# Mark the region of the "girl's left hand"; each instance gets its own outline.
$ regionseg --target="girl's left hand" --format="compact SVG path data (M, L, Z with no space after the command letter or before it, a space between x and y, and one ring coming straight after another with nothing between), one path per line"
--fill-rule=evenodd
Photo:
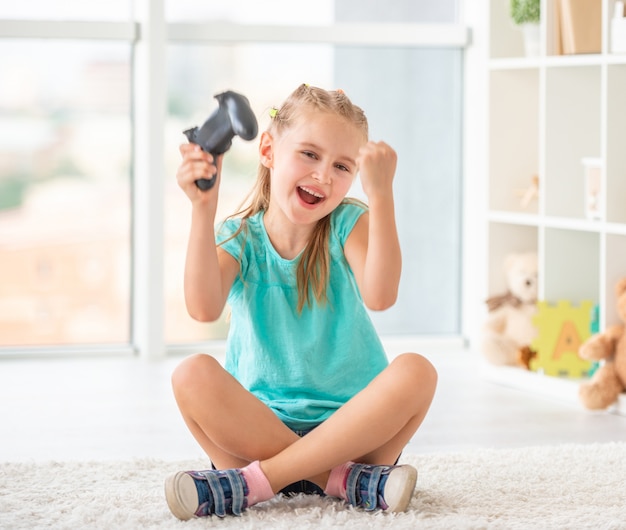
M357 161L363 190L369 199L377 195L392 194L392 183L395 173L397 161L397 154L389 145L384 142L376 142L370 141L361 147Z

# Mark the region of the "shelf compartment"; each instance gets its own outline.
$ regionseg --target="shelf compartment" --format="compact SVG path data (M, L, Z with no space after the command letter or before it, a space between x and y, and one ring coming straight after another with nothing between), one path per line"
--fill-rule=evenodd
M544 240L543 284L543 299L551 303L556 303L561 300L566 300L578 305L581 301L591 300L594 304L600 302L600 282L599 278L601 257L600 250L600 234L592 232L553 228L546 228Z
M487 282L489 295L507 292L507 288L504 270L504 264L506 256L511 253L518 253L534 251L537 252L538 248L538 228L531 226L523 226L514 224L495 222L489 222L489 229L488 281Z
M538 213L538 203L536 199L530 202L526 209L521 203L522 194L532 183L533 175L538 175L539 115L539 71L535 68L521 70L504 70L492 71L490 75L490 122L489 126L490 144L489 163L490 209L515 212Z
M509 0L490 0L490 10L489 33L491 56L493 58L503 58L522 57L525 53L523 35L522 29L514 24L510 15L510 4Z
M601 156L601 66L578 66L571 67L547 68L546 73L545 96L545 178L542 187L545 198L545 214L549 216L579 218L585 218L585 188L583 158Z

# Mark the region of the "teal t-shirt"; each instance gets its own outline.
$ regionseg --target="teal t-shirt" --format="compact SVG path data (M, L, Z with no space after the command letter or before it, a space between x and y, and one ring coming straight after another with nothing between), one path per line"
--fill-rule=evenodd
M240 263L241 274L237 276L227 299L232 313L226 348L226 368L241 384L272 409L279 419L293 429L308 429L323 421L368 384L388 363L384 350L365 308L351 269L344 256L343 245L364 209L357 204L343 203L331 214L330 245L330 271L327 303L305 306L299 315L297 311L298 296L295 272L300 258L286 260L275 251L265 230L262 212L246 220L244 229L236 237L225 242L222 247ZM240 227L241 219L229 219L222 224L217 236L218 243L227 239Z

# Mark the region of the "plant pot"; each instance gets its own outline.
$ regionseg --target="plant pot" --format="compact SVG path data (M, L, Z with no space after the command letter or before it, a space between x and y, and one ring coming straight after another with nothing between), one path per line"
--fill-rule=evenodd
M538 23L526 23L521 25L521 27L523 34L525 54L528 57L538 57L540 54L540 27Z

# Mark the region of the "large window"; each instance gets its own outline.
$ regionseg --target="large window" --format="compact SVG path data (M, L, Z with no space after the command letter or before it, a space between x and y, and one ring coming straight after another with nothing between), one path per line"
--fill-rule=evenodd
M131 162L130 89L130 45L116 43L25 40L0 40L0 223L0 341L3 346L22 346L91 343L128 343L130 314L130 166Z
M394 184L394 191L398 229L403 257L403 271L397 303L389 310L372 314L379 332L388 335L456 335L460 331L461 201L461 133L462 55L459 50L428 49L340 47L335 52L335 77L337 85L344 87L368 112L373 139L386 141L398 151L398 166Z
M137 347L132 329L145 317L133 295L133 251L138 252L137 240L163 241L163 257L152 265L162 270L162 276L144 269L150 290L161 290L164 320L162 343L184 344L225 337L228 327L226 318L215 324L199 324L188 317L183 303L182 275L189 224L189 204L173 178L179 161L178 145L185 140L181 130L201 124L216 106L213 95L229 88L247 94L263 128L267 126L268 110L302 82L343 90L368 113L372 138L388 141L399 153L399 164L395 184L397 215L404 260L400 300L394 309L372 315L382 334L460 335L460 279L462 39L451 37L446 43L444 25L434 31L426 24L457 24L457 0L438 2L394 0L382 6L371 0L324 0L305 10L300 3L286 0L217 2L126 0L94 2L26 0L18 5L0 7L0 266L0 349L57 345L117 344ZM153 105L165 108L165 119L150 134L163 134L163 149L140 154L131 147L142 123L133 123L133 107L146 99L135 83L133 48L148 31L127 32L137 8L162 4L164 21L164 100ZM257 143L236 139L224 165L220 217L232 212L251 187L257 169ZM162 218L139 222L133 208L139 198L133 177L137 156L157 157L163 163ZM15 39L15 25L2 26L5 19L24 19L25 35ZM381 24L382 31L364 31L373 24ZM420 30L431 36L419 41Z

